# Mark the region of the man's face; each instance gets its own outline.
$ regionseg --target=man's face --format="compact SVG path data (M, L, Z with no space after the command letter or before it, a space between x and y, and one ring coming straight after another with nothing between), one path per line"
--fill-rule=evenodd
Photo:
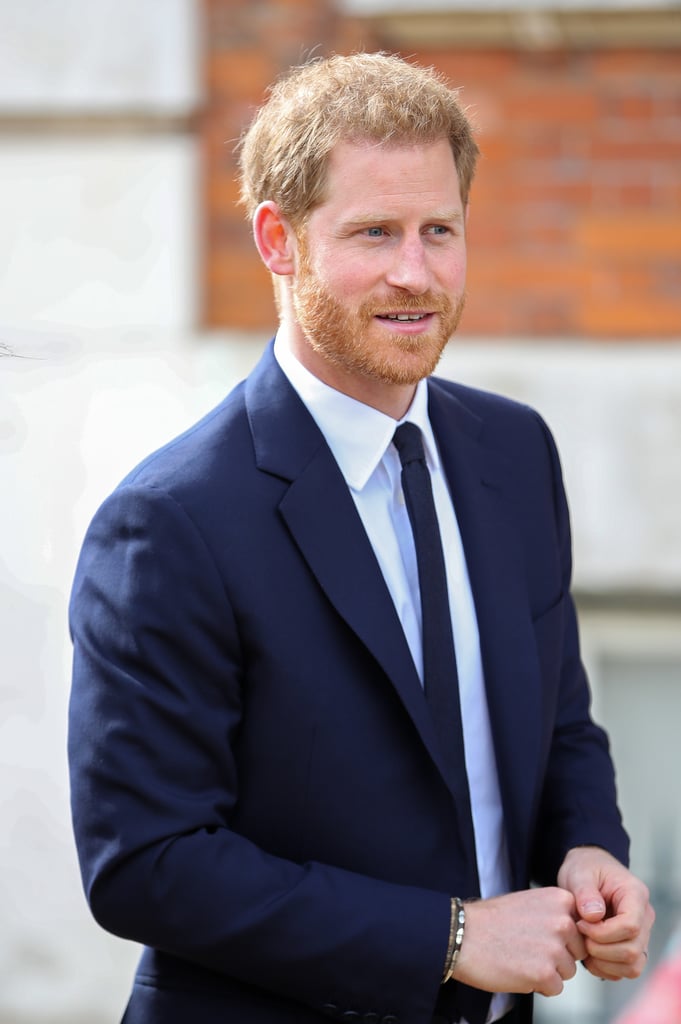
M463 306L466 260L464 213L454 159L447 140L427 145L399 147L338 143L330 158L326 201L314 209L299 240L293 295L299 357L317 375L342 391L382 408L383 402L370 400L392 388L411 386L433 371L447 342L457 326Z

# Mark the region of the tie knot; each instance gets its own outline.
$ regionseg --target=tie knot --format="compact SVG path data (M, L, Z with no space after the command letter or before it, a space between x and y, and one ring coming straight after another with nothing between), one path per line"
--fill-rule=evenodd
M422 434L420 428L413 423L407 422L402 424L397 428L393 437L393 442L398 451L401 463L403 467L414 461L421 461L425 462L425 455L422 438Z

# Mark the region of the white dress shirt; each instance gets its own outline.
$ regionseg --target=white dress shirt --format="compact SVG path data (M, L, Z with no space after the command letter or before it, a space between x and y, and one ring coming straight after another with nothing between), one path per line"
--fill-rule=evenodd
M275 339L274 353L277 361L319 427L345 479L380 566L408 643L419 677L423 681L420 601L415 546L401 485L401 464L392 438L398 423L391 417L328 386L307 370L294 356L282 328ZM420 381L407 414L399 422L414 422L422 432L444 551L458 673L464 738L475 737L475 743L463 741L470 794L481 894L484 899L510 890L510 877L500 794L485 690L476 615L459 528L428 415L426 380ZM498 1020L510 1008L509 996L494 995L487 1022Z

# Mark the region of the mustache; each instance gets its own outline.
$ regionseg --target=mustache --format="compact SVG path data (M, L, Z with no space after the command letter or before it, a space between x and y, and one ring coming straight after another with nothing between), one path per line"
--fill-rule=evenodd
M453 302L448 296L431 292L427 292L422 295L414 296L401 294L388 297L382 300L372 299L361 304L360 313L371 316L390 314L447 313L452 310Z

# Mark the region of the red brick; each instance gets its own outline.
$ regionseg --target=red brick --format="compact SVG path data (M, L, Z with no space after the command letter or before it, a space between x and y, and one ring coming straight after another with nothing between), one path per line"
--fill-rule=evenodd
M630 88L632 82L636 81L649 88L657 81L670 81L670 77L678 82L679 66L679 56L676 47L666 50L661 48L641 49L612 49L605 46L601 51L593 50L591 58L591 69L594 77L604 77L610 80L624 80Z
M656 106L654 94L639 92L634 93L616 94L606 101L606 117L622 122L631 127L631 123L639 121L646 122L652 122L655 116Z
M484 49L446 50L442 51L435 49L424 52L415 52L415 59L418 63L436 66L451 82L455 86L462 86L466 91L482 82L486 88L491 81L501 84L514 74L517 67L517 56L511 49Z
M592 92L583 92L568 88L559 89L546 82L546 89L538 91L513 90L505 96L504 109L510 120L534 123L543 122L554 126L574 123L585 126L595 121L598 114L598 99Z
M263 97L264 84L272 80L280 71L269 55L258 48L254 47L246 50L232 51L214 56L208 65L208 86L213 104L218 98L223 97L227 100L244 97L257 97L258 101Z
M681 303L662 303L658 301L652 304L644 296L638 299L619 298L608 302L589 302L578 312L577 325L580 333L597 337L612 337L628 339L659 338L677 338L681 333Z
M639 261L642 256L671 257L678 260L681 253L681 217L672 218L651 213L619 214L594 214L582 219L575 225L574 238L575 243L587 251L623 262Z
M231 256L212 261L206 277L207 287L205 314L208 323L246 329L260 328L273 331L276 323L270 278L258 258L253 261L242 259L235 253Z
M615 138L603 136L595 138L592 143L592 153L594 161L644 161L650 164L657 163L663 164L674 161L681 163L681 137L655 138L636 136L633 131L626 137Z

